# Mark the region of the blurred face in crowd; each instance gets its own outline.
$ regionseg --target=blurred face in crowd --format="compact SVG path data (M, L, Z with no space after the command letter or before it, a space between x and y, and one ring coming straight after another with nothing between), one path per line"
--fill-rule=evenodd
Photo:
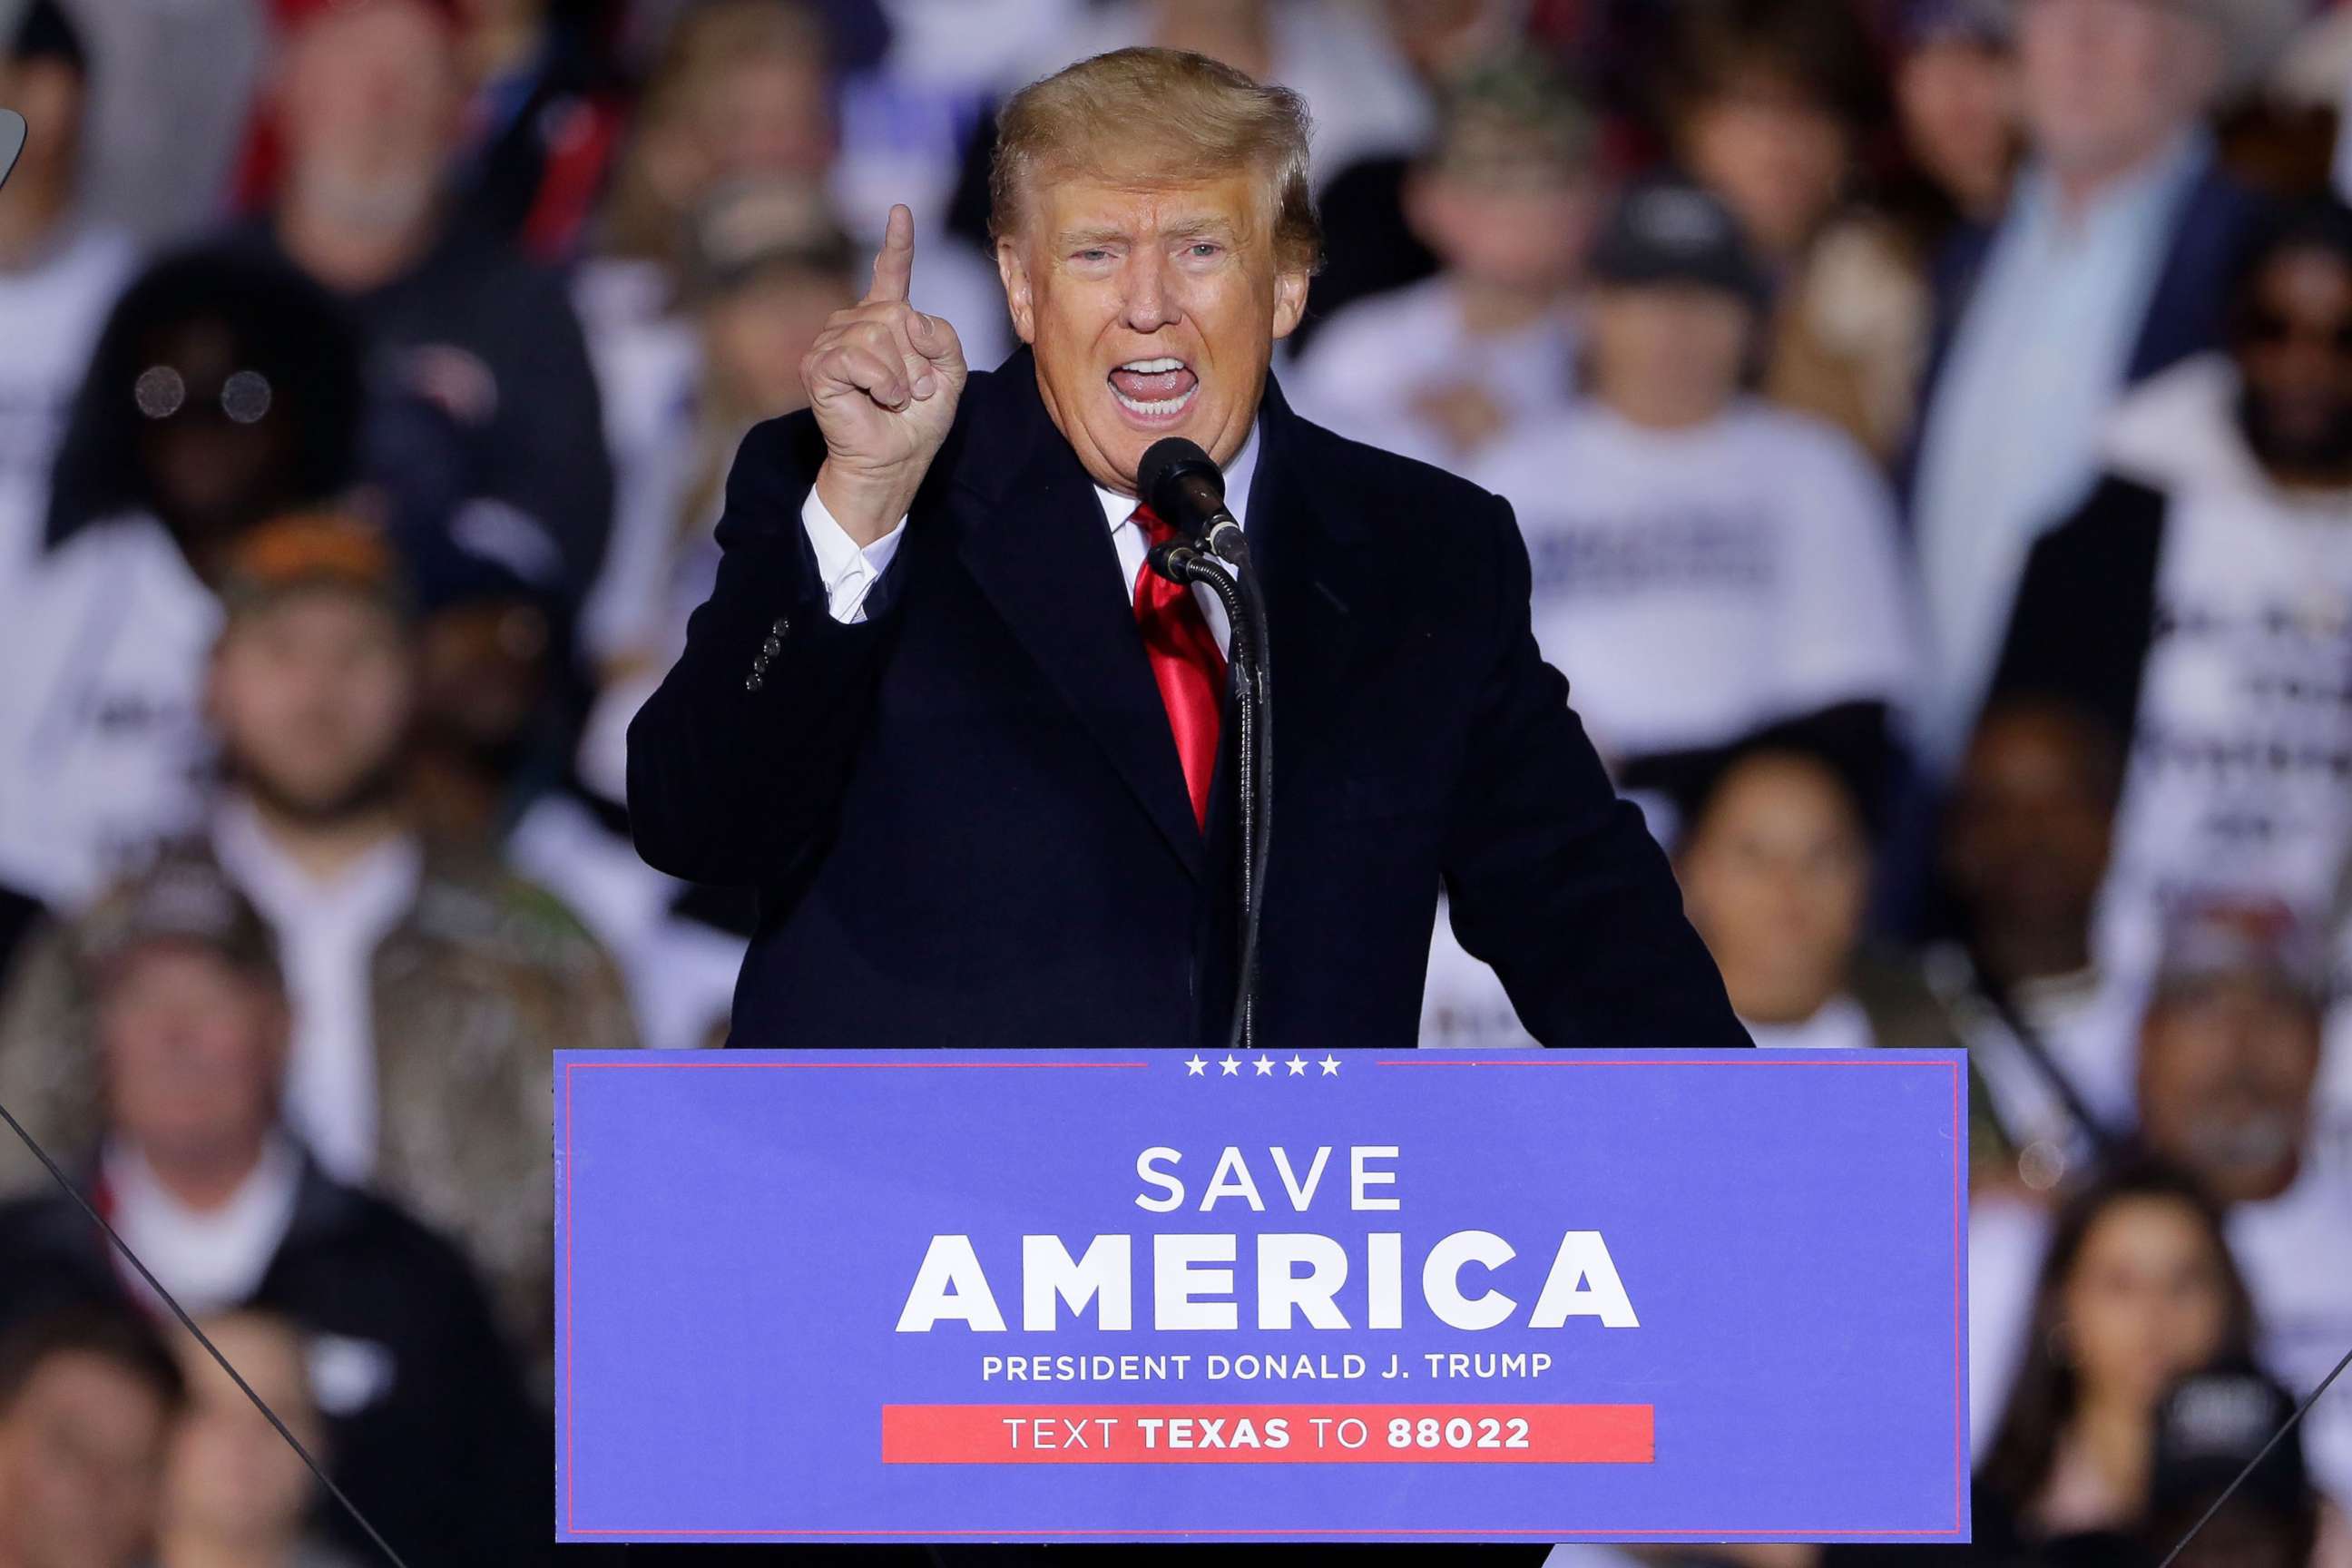
M153 1500L170 1412L153 1387L109 1357L82 1351L65 1351L44 1359L0 1416L0 1561L15 1568L130 1568L141 1561L153 1520Z
M269 809L304 821L332 820L382 803L396 790L398 761L413 714L416 684L413 647L405 629L392 610L346 591L318 588L287 593L234 614L215 650L210 678L210 711L237 780Z
M2244 386L2240 416L2251 447L2281 481L2336 487L2352 479L2352 260L2328 249L2310 247L2284 250L2262 267L2252 280L2238 336L2236 356Z
M1788 256L1807 244L1838 201L1847 178L1853 143L1847 128L1832 109L1803 95L1794 85L1760 73L1689 108L1679 132L1680 151L1691 174L1716 192L1731 207L1753 244L1769 256Z
M257 1562L277 1561L275 1552L301 1533L314 1486L305 1465L224 1373L189 1341L181 1360L189 1399L170 1440L162 1492L161 1526L165 1538L204 1542L217 1561L224 1552ZM310 1391L300 1336L290 1323L259 1314L236 1314L207 1322L205 1331L257 1393L316 1454L325 1435Z
M1023 225L998 245L998 260L1016 334L1034 349L1041 393L1053 419L1098 485L1132 494L1137 465L1147 447L1166 437L1186 436L1223 464L1240 452L1255 419L1275 342L1296 329L1307 299L1307 273L1281 266L1276 246L1276 198L1270 181L1247 169L1203 183L1138 189L1081 175L1036 174L1024 196Z
M161 518L195 555L292 500L297 480L295 417L278 390L251 367L246 349L224 323L195 320L160 334L142 357L146 367L121 395L133 400L141 416L135 448L150 496Z
M1439 167L1416 174L1406 188L1406 214L1412 226L1454 276L1473 285L1528 295L1554 295L1578 283L1597 226L1601 203L1598 184L1588 170L1531 157L1517 160L1499 158L1467 168Z
M1957 777L1947 816L1943 860L1946 878L1967 913L1972 947L2002 981L2013 981L2071 972L2087 963L2090 918L2108 866L2118 763L2090 721L2052 705L2012 704L1991 709L1975 735Z
M1687 833L1676 867L1690 919L1719 965L1736 1011L1753 1023L1797 1023L1809 1018L1842 989L1861 924L1869 875L1868 844L1849 796L1829 770L1811 759L1767 753L1738 764Z
M1925 174L1969 217L1989 218L1997 214L2005 195L2017 133L2018 89L2015 58L2007 49L1969 37L1956 36L1933 39L1907 54L1898 65L1894 85L1896 107L1906 148Z
M1609 285L1596 289L1588 316L1591 380L1595 394L1616 413L1639 425L1671 429L1703 423L1718 416L1737 393L1756 324L1755 313L1745 299L1720 289L1694 283Z
M2207 1364L2221 1349L2228 1335L2231 1308L2225 1260L2216 1254L2213 1237L2195 1210L2176 1199L2150 1195L2121 1198L2093 1221L2058 1300L2058 1354L2077 1374L2081 1409L2126 1412L2137 1418L2150 1418L2165 1388L2177 1377Z
M821 59L763 50L729 64L717 73L702 100L691 109L708 181L764 176L821 177L828 172L835 145L827 80Z
M2321 1049L2320 1016L2315 1004L2259 973L2206 977L2158 994L2141 1026L2138 1089L2142 1133L2151 1149L2195 1172L2217 1197L2231 1203L2274 1197L2294 1182L2308 1128Z
M778 416L804 407L808 398L797 367L832 313L852 304L856 295L844 279L823 271L781 267L768 269L743 285L726 291L709 301L699 311L707 361L714 384L726 392L726 401L740 413L760 418Z
M295 33L285 60L278 101L289 157L289 197L309 212L356 230L397 233L421 221L431 211L456 132L462 98L453 47L446 26L421 0L365 0L360 4L329 8Z
M101 988L96 1018L111 1130L159 1164L219 1169L238 1167L254 1158L273 1119L289 1024L281 993L210 949L191 943L150 942L116 960Z
M81 74L62 59L45 56L21 60L0 58L0 103L25 116L29 134L14 171L0 190L0 247L31 241L72 196L79 167L86 86Z
M545 612L527 600L498 598L471 602L446 608L428 619L422 629L419 710L424 724L436 741L457 747L471 763L502 776L519 759L549 686L554 637Z
M2156 152L2199 111L2218 83L2221 63L2220 39L2188 0L2022 0L2016 14L2022 110L2032 142L2061 178L2095 182L2127 173Z

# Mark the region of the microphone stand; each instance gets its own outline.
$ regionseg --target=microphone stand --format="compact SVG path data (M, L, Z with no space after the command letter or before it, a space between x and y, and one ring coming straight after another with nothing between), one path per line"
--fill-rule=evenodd
M1229 570L1216 556L1189 540L1175 539L1153 548L1149 563L1160 575L1181 584L1206 584L1225 608L1231 632L1228 664L1239 731L1235 752L1242 846L1239 879L1240 938L1235 1004L1228 1036L1228 1050L1255 1048L1255 1040L1256 962L1265 869L1270 843L1271 731L1265 611L1254 577L1245 569ZM1236 568L1246 568L1246 552L1235 540Z

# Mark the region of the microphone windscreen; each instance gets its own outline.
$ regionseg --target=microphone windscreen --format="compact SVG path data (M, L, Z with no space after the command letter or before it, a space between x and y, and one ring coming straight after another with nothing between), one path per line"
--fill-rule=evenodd
M1223 474L1198 444L1182 437L1170 437L1154 443L1143 455L1138 468L1138 490L1139 497L1168 522L1183 528L1182 509L1170 487L1195 474L1208 479L1216 494L1223 496Z

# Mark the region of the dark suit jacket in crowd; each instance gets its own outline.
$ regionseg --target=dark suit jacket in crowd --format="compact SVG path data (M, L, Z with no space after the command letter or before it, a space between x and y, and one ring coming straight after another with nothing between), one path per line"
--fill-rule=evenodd
M335 1481L409 1563L496 1568L548 1558L553 1494L548 1462L552 1428L527 1402L514 1359L494 1326L485 1295L457 1250L387 1202L332 1181L307 1161L289 1231L246 1306L282 1316L311 1336L316 1352L367 1376L363 1400L348 1410L327 1409L325 1462ZM125 1281L101 1234L64 1194L49 1193L0 1205L0 1327L82 1302L126 1300ZM321 1509L321 1528L364 1561L376 1561L373 1547L340 1510ZM321 1405L333 1405L336 1389L320 1387Z
M1231 721L1207 833L1198 828L1094 485L1045 413L1026 350L993 374L974 374L864 625L832 620L799 514L824 453L808 414L759 426L740 448L728 485L717 588L691 622L686 653L635 721L628 747L631 828L646 859L684 879L758 888L763 910L736 990L733 1044L749 1047L1220 1046L1235 987ZM1668 867L1633 807L1619 801L1529 628L1528 554L1504 502L1441 471L1338 437L1295 416L1269 384L1246 521L1269 606L1273 705L1272 847L1264 891L1261 1040L1276 1049L1412 1046L1441 880L1464 945L1496 966L1531 1032L1554 1047L1744 1046L1711 960L1685 921Z

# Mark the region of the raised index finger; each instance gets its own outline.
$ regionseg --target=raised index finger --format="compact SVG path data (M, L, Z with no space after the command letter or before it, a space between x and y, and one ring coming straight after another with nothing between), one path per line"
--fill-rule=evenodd
M913 223L910 210L905 205L894 205L888 216L884 240L875 260L872 283L863 303L905 302L908 298L914 244Z

